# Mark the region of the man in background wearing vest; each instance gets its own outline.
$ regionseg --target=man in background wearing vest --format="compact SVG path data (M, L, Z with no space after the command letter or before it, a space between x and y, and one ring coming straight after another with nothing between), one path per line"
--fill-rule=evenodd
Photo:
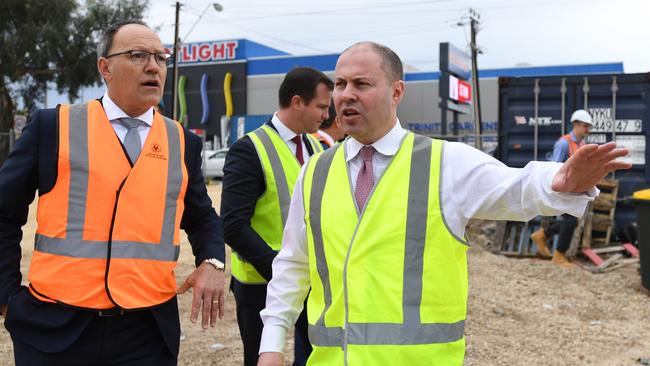
M340 141L345 137L345 134L339 118L338 117L333 103L331 103L328 111L329 117L323 121L318 131L312 135L317 138L325 150L330 148Z
M592 186L610 171L631 166L611 160L628 153L612 144L585 146L563 165L549 162L532 162L522 169L510 168L471 146L418 136L402 128L395 112L404 94L403 69L399 57L387 47L371 42L354 44L340 55L335 70L334 104L349 139L310 160L303 168L295 188L280 251L273 263L273 277L269 284L266 307L261 314L264 324L259 365L281 365L286 332L301 311L304 298L311 285L308 303L309 338L313 348L309 363L313 365L463 365L465 347L464 334L468 289L465 226L470 218L525 220L540 214L568 212L579 216L598 191ZM584 195L564 192L589 192Z
M552 262L562 266L571 266L570 262L565 254L569 247L578 221L576 217L570 214L564 213L561 220L553 220L547 229L541 228L530 236L537 246L539 254L543 257L550 258L550 252L546 244L547 238L559 234L558 245L552 256ZM585 145L585 138L593 124L590 114L584 110L577 110L571 115L572 128L571 132L559 138L555 143L551 159L550 160L556 162L565 162L578 151L577 150Z
M201 140L175 122L153 111L161 99L170 55L154 32L141 21L126 21L108 27L102 34L97 47L99 71L108 87L102 98L85 103L35 111L0 173L0 303L6 326L14 342L15 365L176 365L180 338L180 326L176 294L192 287L191 321L196 322L201 311L203 328L214 327L217 318L223 315L224 274L223 269L225 253L220 221L208 197L201 171ZM27 222L29 205L39 191L35 245L28 276L29 287L21 287L21 227ZM179 226L187 232L198 267L178 290L174 272L180 249Z
M232 248L232 278L230 287L234 294L237 306L237 318L244 349L244 364L248 366L257 364L260 339L263 325L259 314L265 304L267 282L272 278L271 264L281 246L283 229L287 216L292 192L301 167L310 156L322 150L321 145L311 134L317 131L322 121L327 119L333 84L331 80L320 71L306 67L299 67L287 73L279 89L279 109L267 123L239 140L230 148L225 162L221 205L226 243ZM304 364L311 349L307 336L306 314L296 325L297 344L305 346L302 350L298 346L295 356L296 365Z

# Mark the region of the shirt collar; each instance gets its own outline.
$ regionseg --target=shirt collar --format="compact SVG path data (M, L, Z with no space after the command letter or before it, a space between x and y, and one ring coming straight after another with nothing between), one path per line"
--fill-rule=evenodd
M323 130L318 130L317 133L327 140L329 143L329 144L333 146L335 143L333 137Z
M401 141L407 132L401 125L397 118L395 124L389 132L378 140L371 144L376 150L378 152L385 156L392 156L396 154L400 146ZM346 160L348 162L358 155L361 148L366 145L351 137L346 140Z
M113 100L109 97L108 92L105 92L102 100L102 104L109 121L112 121L120 118L131 117L127 114L118 106L117 106ZM152 126L154 109L151 107L144 113L138 116L132 117L142 121L149 126Z
M276 112L273 116L271 120L271 122L276 129L281 138L286 142L291 141L297 134L287 127L278 117Z
M581 141L576 137L573 131L571 131L570 134L571 138L573 141L578 143L579 142Z

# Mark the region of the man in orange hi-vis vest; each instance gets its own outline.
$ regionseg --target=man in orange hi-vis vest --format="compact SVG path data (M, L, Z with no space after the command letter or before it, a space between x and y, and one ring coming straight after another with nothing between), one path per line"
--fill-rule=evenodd
M562 220L556 220L552 222L546 230L542 228L532 234L531 238L535 243L541 256L546 257L551 257L550 252L546 244L547 238L559 234L558 246L554 252L552 258L553 263L565 266L570 266L570 262L565 253L569 248L577 222L577 218L566 213L562 215ZM552 156L550 160L562 163L569 159L581 147L585 145L585 138L593 124L590 114L584 110L577 110L571 115L572 131L568 134L564 135L558 139L554 146Z
M154 111L162 96L170 55L154 32L141 21L126 21L107 27L98 41L98 69L108 88L102 98L85 103L35 111L0 173L0 309L13 342L15 365L176 365L180 338L180 325L176 294L193 289L190 319L196 323L201 312L203 329L214 326L223 313L224 279L224 243L220 221L207 194L201 170L201 140L172 120ZM26 286L22 286L20 269L22 226L27 222L28 208L37 190L38 194L37 226L32 257ZM180 250L180 227L187 232L197 267L179 288L176 283L175 270Z

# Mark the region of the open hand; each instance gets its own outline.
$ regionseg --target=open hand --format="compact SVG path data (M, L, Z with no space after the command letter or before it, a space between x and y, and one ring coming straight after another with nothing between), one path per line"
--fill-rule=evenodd
M184 293L191 287L193 290L193 295L190 319L193 323L197 323L199 310L202 314L202 325L203 329L207 329L209 323L211 327L215 327L217 318L222 319L224 311L224 272L217 269L209 263L202 263L185 281L177 290L178 295Z
M590 144L578 149L562 166L555 176L552 183L552 189L557 192L571 192L580 193L585 192L592 188L601 180L611 172L621 169L628 169L632 167L632 163L627 163L614 160L620 157L626 156L629 152L626 148L616 148L615 142L610 142L602 145Z

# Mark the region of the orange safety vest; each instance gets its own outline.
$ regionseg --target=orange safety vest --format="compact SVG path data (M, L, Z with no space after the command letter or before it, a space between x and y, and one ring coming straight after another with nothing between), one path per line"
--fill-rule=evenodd
M316 138L319 142L323 142L330 148L333 146L326 138L317 132L313 133L312 132L312 136Z
M184 132L179 124L156 113L149 133L136 164L132 167L99 101L78 105L60 105L58 113L58 166L56 183L51 191L39 197L35 246L29 272L30 292L42 301L57 302L79 308L100 309L119 307L126 309L148 308L165 302L175 296L176 284L174 271L179 254L179 230L188 178L184 155Z
M579 148L585 145L585 143L584 139L580 141L580 143L579 144L575 142L570 134L566 134L561 137L566 140L568 144L569 148L569 153L568 157L570 158L577 150Z

